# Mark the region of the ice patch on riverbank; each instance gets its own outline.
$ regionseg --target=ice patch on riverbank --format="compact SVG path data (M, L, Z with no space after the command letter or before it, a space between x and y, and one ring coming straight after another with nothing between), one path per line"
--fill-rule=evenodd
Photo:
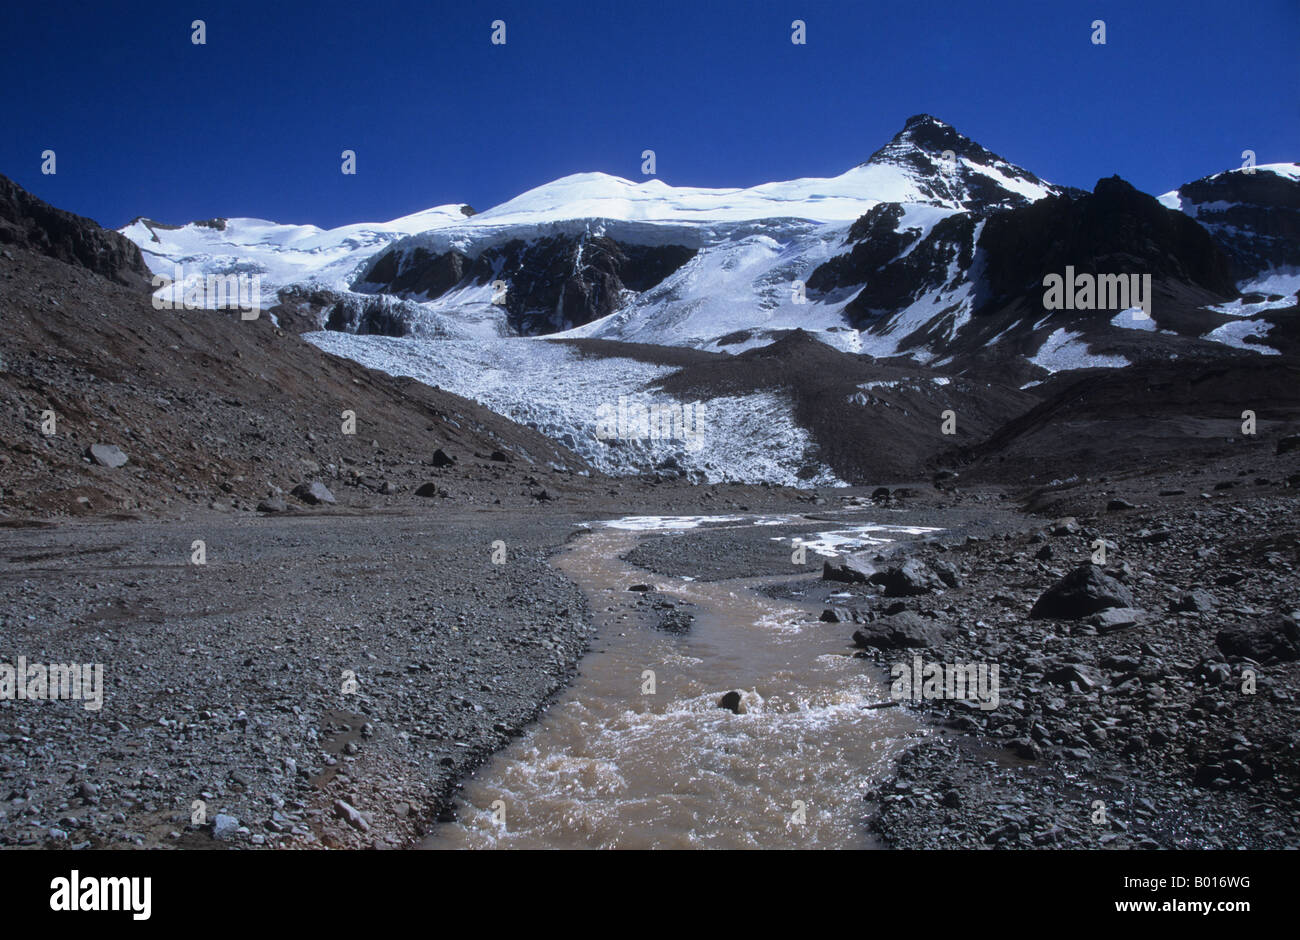
M788 541L798 544L823 557L834 557L856 549L889 543L899 540L895 537L901 535L916 536L942 531L938 528L879 524L868 524L839 530L814 533L804 536L787 536L773 537L773 541Z

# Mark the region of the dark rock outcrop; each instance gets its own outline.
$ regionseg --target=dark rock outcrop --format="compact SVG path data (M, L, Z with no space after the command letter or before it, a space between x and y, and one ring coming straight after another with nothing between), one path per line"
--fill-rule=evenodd
M418 313L418 308L403 301L396 301L388 297L359 297L354 294L342 297L330 307L324 323L326 329L360 335L376 335L396 337L407 336L410 332L410 322Z
M1300 266L1300 181L1257 168L1253 173L1240 170L1215 175L1182 186L1178 191L1182 210L1207 230L1229 259L1234 279L1244 279L1274 267Z
M508 285L503 301L509 324L522 335L540 335L575 327L610 314L620 307L626 291L642 292L658 284L692 258L696 250L678 245L642 245L621 243L607 236L583 234L577 235L553 235L530 240L517 239L485 249L475 259L454 250L439 254L421 246L395 245L376 259L358 285L358 289L433 299L459 287L503 281Z
M58 209L31 194L6 177L0 175L0 244L16 245L87 269L126 286L149 289L150 275L137 245L116 232L104 229L93 220Z
M1185 216L1169 209L1116 176L1098 181L1092 194L1077 198L1051 197L1021 208L994 214L986 223L978 242L985 259L984 273L987 295L976 315L1024 296L1036 313L1042 311L1043 275L1072 267L1076 274L1150 274L1154 281L1168 280L1193 284L1224 298L1237 295L1228 259L1203 228Z

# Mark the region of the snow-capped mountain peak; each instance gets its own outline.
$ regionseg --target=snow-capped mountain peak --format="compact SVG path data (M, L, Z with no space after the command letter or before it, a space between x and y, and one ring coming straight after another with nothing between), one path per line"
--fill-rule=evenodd
M912 199L888 200L923 202L954 208L983 209L1023 205L1062 191L963 135L951 126L928 114L910 117L895 137L855 170L865 173L873 170L888 169L904 174L915 190Z

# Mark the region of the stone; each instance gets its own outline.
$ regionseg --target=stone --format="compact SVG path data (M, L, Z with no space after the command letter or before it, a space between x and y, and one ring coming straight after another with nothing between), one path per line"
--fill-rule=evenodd
M302 501L311 505L328 504L335 504L335 498L329 489L320 481L302 482L292 490L292 495Z
M87 448L85 455L95 463L106 468L115 469L125 465L128 461L127 455L116 445L96 443Z
M1204 613L1212 611L1216 608L1217 603L1213 596L1206 591L1197 589L1189 592L1185 592L1171 603L1170 609L1175 612L1191 612Z
M742 714L746 711L743 699L742 693L736 690L732 690L724 694L717 702L718 707L728 710L736 714Z
M238 818L231 815L218 813L214 818L212 825L212 838L219 840L226 840L234 837L238 830L240 824Z
M1066 686L1074 685L1081 691L1087 691L1102 684L1100 676L1091 668L1081 664L1066 664L1047 671L1044 676L1044 680L1054 684Z
M1249 625L1234 625L1220 630L1216 636L1216 645L1225 656L1236 659L1247 658L1266 665L1300 659L1300 631L1294 618L1284 615L1275 615L1272 619L1259 626Z
M863 555L851 555L836 559L824 561L822 579L846 583L866 583L871 576L876 573L875 565Z
M1135 606L1133 597L1128 588L1093 564L1084 564L1074 569L1041 595L1030 610L1030 617L1036 619L1050 619L1078 620L1100 611L1115 607L1130 608Z
M888 651L903 649L933 648L941 645L945 637L945 629L938 624L929 621L910 611L879 619L854 631L853 641L857 647Z
M868 582L882 585L884 596L889 597L915 596L931 592L944 586L944 581L923 562L918 559L909 559L900 565L892 565L869 576Z
M334 801L333 807L336 817L343 819L350 826L360 831L369 831L370 825L361 812L342 799Z
M1126 607L1114 607L1099 612L1088 617L1085 622L1097 628L1099 633L1106 634L1131 627L1141 622L1145 615L1142 610Z

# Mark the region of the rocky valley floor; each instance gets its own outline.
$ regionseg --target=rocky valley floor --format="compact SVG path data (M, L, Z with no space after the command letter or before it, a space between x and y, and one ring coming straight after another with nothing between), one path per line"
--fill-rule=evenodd
M618 513L621 497L592 498L588 513L540 502L528 511L454 508L410 497L406 508L307 507L272 513L198 511L166 521L93 517L54 524L25 520L0 527L0 662L103 664L103 706L92 710L79 701L2 701L0 712L0 844L89 848L132 846L400 846L412 843L444 806L454 782L517 733L571 677L592 631L584 597L546 560L591 512ZM699 511L713 503L759 509L792 504L776 490L647 489L637 504L652 511Z
M55 524L11 523L1 530L4 661L104 663L104 706L95 712L74 701L0 703L0 842L25 846L405 846L415 843L444 809L457 780L518 733L574 675L594 631L586 597L547 561L589 519L632 513L852 513L846 518L942 529L892 544L871 566L898 576L846 581L838 560L791 582L789 553L760 528L697 531L645 540L625 557L648 570L705 579L783 575L768 590L826 610L820 629L837 632L887 684L892 665L913 661L997 664L1001 695L992 710L967 701L906 701L932 729L905 752L896 777L870 794L871 827L887 845L899 847L1296 847L1299 788L1296 490L1285 483L1288 456L1194 473L1073 482L1019 498L1002 489L913 486L882 492L632 485L574 506L544 501L527 510L441 506L304 508L289 513L196 513L163 521L92 518ZM1083 595L1117 593L1097 609L1030 616L1039 598L1074 569L1091 564L1099 539L1108 555ZM194 564L194 540L204 542L205 564Z

